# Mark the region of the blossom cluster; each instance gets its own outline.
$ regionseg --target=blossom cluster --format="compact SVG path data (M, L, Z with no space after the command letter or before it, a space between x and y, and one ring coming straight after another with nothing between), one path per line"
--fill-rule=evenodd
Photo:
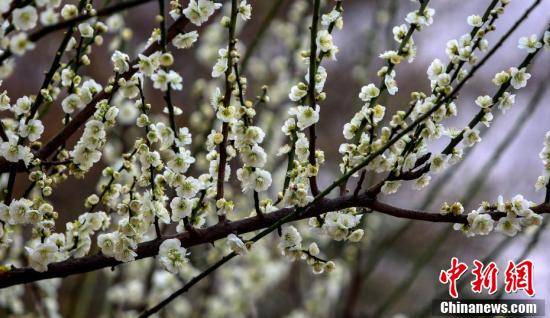
M492 78L496 93L477 96L470 104L479 112L463 129L446 126L447 119L457 116L459 101L454 98L483 53L489 50L487 35L495 29L494 23L504 12L509 0L493 1L485 13L467 16L469 32L446 43L446 59L433 59L426 71L429 92L413 91L406 109L390 114L384 98L398 94L397 67L403 62L413 63L418 50L412 36L431 25L436 11L424 1L391 30L396 47L378 55L384 64L375 72L378 83L365 83L357 94L362 105L343 129L343 143L338 146L341 176L322 192L317 182L326 154L316 146L316 133L321 121L321 108L327 97L325 83L340 51L334 31L344 28L342 0L311 14L307 1L293 1L287 16L273 21L273 43L266 43L270 64L248 53L250 48L238 40L242 27L251 19L252 7L246 0L234 1L227 5L211 0L171 1L166 14L162 5L155 22L159 24L141 46L146 48L133 60L126 49L131 46L132 30L125 25L123 13L116 13L106 18L99 16L91 1L81 0L78 5L42 0L11 6L14 2L0 0L0 13L12 14L0 25L0 78L10 77L15 60L36 46L29 40L35 27L67 22L70 26L38 94L11 98L7 90L0 92L0 165L8 167L0 209L0 252L15 245L5 267L27 265L37 272L48 272L50 264L88 256L97 248L97 258L109 258L126 263L142 258L140 245L152 244L158 265L150 264L149 285L143 283L144 265L129 265L124 280L115 280L107 298L120 305L140 306L147 295L159 301L179 288L178 276L189 280L198 273L190 261L198 255L185 238L214 243L203 229L213 225L217 238L225 238L225 244L203 252L208 260L244 255L251 259L241 261L252 268L256 260L274 262L267 245L245 234L257 230L257 224L279 233L278 248L289 260L303 260L315 274L338 271L334 262L323 258L321 251L323 240L363 244L371 235L365 235L366 213L373 212L360 204L375 202L379 193L389 195L398 192L405 181L412 181L417 191L427 186L433 176L462 160L465 149L483 141L478 123L490 128L495 105L504 113L515 103L514 90L525 88L531 77L526 62L504 69ZM540 225L543 217L534 212L536 204L518 194L507 202L500 196L495 204L485 203L465 216L462 202L444 203L440 213L463 221L454 226L468 236L486 235L495 230L511 237L528 227ZM89 178L104 163L96 191L84 200L84 210L62 227L59 221L61 213L52 204L51 194L68 177ZM282 262L276 268L264 267L246 273L222 272L230 289L239 287L256 292L254 281L266 288L275 284L267 272L284 273ZM176 51L195 49L197 59L208 71L207 78L188 83L178 67ZM104 37L109 39L110 77L102 85L84 70L91 66L92 49L104 45ZM550 45L550 31L538 36L520 37L518 47L530 58ZM548 188L550 176L550 133L546 134L540 157L545 168L536 183L537 190ZM49 108L58 107L60 132L46 143L42 118ZM20 196L14 194L14 181L21 171L28 176L29 188ZM212 300L212 312L237 316L238 309ZM342 206L326 208L327 196L339 187ZM381 181L366 190L362 188L367 171ZM197 110L188 110L179 93L186 90ZM450 141L442 151L433 150L432 144L446 136ZM233 221L247 216L255 227L235 226ZM242 299L228 293L221 298L245 307ZM186 20L190 25L167 29L167 22ZM349 193L347 181L359 176L354 194ZM279 220L263 219L275 210L285 217ZM55 288L40 287L48 298L55 297ZM308 218L301 227L282 223ZM173 310L181 314L190 305L183 302ZM216 12L222 15L217 23L211 23ZM269 87L252 82L273 81ZM15 246L29 235L20 249ZM162 102L155 101L154 94L162 96ZM283 56L273 53L285 49Z
M476 235L488 235L493 229L508 236L514 236L523 229L530 226L539 226L542 222L542 216L534 212L531 208L535 206L534 202L528 201L521 195L516 195L509 201L504 201L503 197L499 196L496 204L492 204L485 202L477 209L467 214L467 224L462 224L458 223L454 225L455 230L461 230L468 238ZM499 217L497 221L494 220L495 213L505 213L505 216ZM449 208L460 215L464 209L455 209Z

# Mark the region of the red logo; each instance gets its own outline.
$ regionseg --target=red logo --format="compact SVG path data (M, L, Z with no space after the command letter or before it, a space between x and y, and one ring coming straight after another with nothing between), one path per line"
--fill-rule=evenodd
M513 261L509 261L505 274L505 289L506 293L514 293L520 290L524 290L527 295L531 297L535 295L533 284L533 273L534 265L532 261L528 260L525 260L515 265Z
M451 268L445 271L441 270L439 277L439 281L443 284L449 284L449 294L454 298L458 298L458 293L456 283L459 278L467 271L468 267L465 263L459 262L457 258L453 257L451 261Z
M497 290L497 278L499 270L494 262L489 263L486 267L483 263L477 260L474 260L474 264L475 268L472 272L475 278L471 283L472 291L476 293L481 293L483 289L488 289L489 294L494 294Z
M516 264L513 261L509 261L505 273L504 281L506 293L515 293L519 291L524 291L530 297L534 296L535 292L533 284L534 268L533 262L529 260L525 260ZM480 293L486 290L490 294L494 294L498 288L498 278L499 270L495 262L491 262L485 266L481 261L476 260L472 261L474 266L471 272L474 278L470 283L471 289L474 293ZM451 260L450 268L446 270L441 270L439 277L439 282L443 284L448 284L449 294L452 298L458 298L457 282L468 269L468 265L459 261L455 256Z

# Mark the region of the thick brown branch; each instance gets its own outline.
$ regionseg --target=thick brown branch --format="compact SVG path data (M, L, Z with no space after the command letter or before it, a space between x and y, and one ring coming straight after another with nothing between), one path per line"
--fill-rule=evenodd
M432 222L447 223L466 223L466 215L457 216L403 209L371 199L368 195L355 196L351 194L333 199L322 199L297 217L293 218L288 222L317 216L329 212L351 207L362 207L371 209L380 213L402 218ZM52 278L68 276L116 266L122 263L101 254L97 254L50 264L47 272L38 272L30 268L17 268L0 273L0 288ZM219 223L211 227L166 237L166 239L175 237L181 240L183 246L187 248L206 243L210 243L225 238L231 233L242 234L255 231L269 227L284 217L294 212L294 208L283 208L271 213L247 218L232 222ZM156 256L161 240L154 240L139 244L136 259L141 259ZM542 204L532 208L534 212L541 214L550 212L550 204ZM495 220L506 215L505 213L496 212L491 214Z

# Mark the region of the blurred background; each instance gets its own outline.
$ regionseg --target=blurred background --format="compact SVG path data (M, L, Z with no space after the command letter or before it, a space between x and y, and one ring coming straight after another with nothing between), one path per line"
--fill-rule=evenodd
M535 262L536 299L546 299L546 311L550 311L550 270L546 265L549 260L550 231L521 233L512 240L498 233L468 240L461 233L450 230L449 225L406 221L373 213L365 217L366 238L360 243L319 241L323 255L337 263L337 271L331 274L313 275L306 264L282 258L276 248L277 240L266 240L248 256L234 261L188 294L176 300L164 316L217 317L390 317L395 315L422 316L428 314L431 300L446 296L446 287L437 282L440 269L448 269L452 255L471 266L473 259L494 259L503 272L508 260L528 257ZM432 184L420 193L405 184L396 195L380 197L382 201L406 208L420 208L436 213L443 202L462 201L467 211L475 208L484 200L495 202L499 194L508 199L519 193L534 202L542 202L545 193L535 191L534 184L543 169L539 156L544 135L550 128L550 114L548 88L550 56L542 51L531 68L528 86L517 93L515 106L503 115L497 110L490 129L482 131L482 142L467 154L463 163L432 179ZM417 8L418 3L404 0L345 0L344 5L344 28L333 32L335 44L340 48L336 61L324 60L328 74L318 131L318 148L324 150L327 159L320 176L321 187L330 184L339 173L338 146L343 142L342 127L362 105L357 96L361 86L377 81L376 70L384 63L377 55L396 46L391 32L392 26L404 23L405 14ZM270 1L252 1L252 18L240 31L239 50L245 54L265 22L270 23L247 62L248 98L259 95L261 85L268 84L271 101L258 116L265 130L275 127L263 145L274 153L283 142L279 128L290 105L287 90L307 73L297 55L307 47L310 2L293 0ZM69 277L60 282L59 299L60 313L65 317L132 316L132 310L138 310L145 300L153 303L181 283L157 271L152 286L143 283L145 270L156 270L152 261L141 261L100 272ZM465 20L471 14L482 14L490 0L437 0L428 5L436 10L433 24L412 36L419 49L414 63L402 63L396 67L399 93L382 101L390 112L407 107L411 91L429 92L431 86L425 72L433 59L439 58L446 64L445 43L471 31ZM216 82L210 82L210 74L217 50L227 39L219 24L219 13L199 30L200 38L192 49L176 52L176 69L183 77L183 90L174 94L174 103L184 109L185 115L179 117L178 124L188 126L197 137L193 146L201 147L200 133L209 130L208 98ZM549 24L550 0L544 0L496 54L465 87L457 100L458 116L445 125L462 128L479 109L473 100L480 95L492 95L496 90L491 81L495 73L519 64L525 53L516 47L519 37L540 33ZM103 46L94 48L90 56L93 67L84 67L81 72L104 84L112 72L109 46L116 47L135 57L156 25L154 20L157 4L153 2L133 9L124 15L125 26L118 33L106 36ZM2 84L13 100L22 95L35 94L42 80L41 71L46 70L61 38L61 33L49 36L38 44L36 49L17 61L13 75ZM102 166L98 165L84 180L71 177L54 191L52 201L65 220L71 220L84 211L83 199L96 190ZM496 23L496 31L487 36L491 47L533 1L514 0ZM193 269L191 275L222 255L223 246L191 248ZM61 126L61 107L53 105L44 118L47 127L43 140L49 139ZM123 119L113 132L113 138L121 138L120 147L141 133L131 128L131 121ZM150 87L146 91L156 113L160 113L164 106L160 95ZM474 296L469 291L469 278L463 278L462 297L490 297L486 294ZM318 239L305 224L300 224L301 233L308 240ZM429 146L439 151L447 141L445 137ZM104 165L111 163L109 153L116 154L121 149L107 149ZM332 9L334 1L326 1L321 10L326 13ZM21 194L27 185L20 181L15 194ZM280 166L281 159L274 158L273 167ZM26 293L22 302L30 303ZM498 286L504 288L501 275ZM375 175L367 179L374 184ZM504 297L525 297L521 294Z

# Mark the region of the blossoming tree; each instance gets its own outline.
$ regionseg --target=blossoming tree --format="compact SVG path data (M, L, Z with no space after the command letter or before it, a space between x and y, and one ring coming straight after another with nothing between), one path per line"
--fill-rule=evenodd
M238 40L254 10L246 0L213 1L209 0L157 1L156 27L138 52L126 49L132 32L125 24L123 13L152 0L137 0L66 3L60 0L13 1L0 0L0 76L8 82L19 60L51 33L65 31L55 54L38 90L19 97L3 89L0 95L0 168L2 190L0 208L0 303L9 313L25 313L22 298L27 284L49 317L57 313L56 292L60 277L111 269L108 292L110 301L127 305L108 310L149 316L163 309L174 314L187 310L184 302L169 303L236 257L255 258L263 264L287 264L285 259L268 255L274 247L264 241L266 237L277 238L277 249L291 261L304 261L317 274L335 275L339 267L321 253L327 239L356 244L364 239L366 214L385 214L396 218L453 224L454 229L470 237L500 232L511 237L527 228L541 226L544 213L550 213L550 132L540 138L543 171L535 186L547 195L535 203L520 195L483 202L476 210L466 212L462 202L442 203L440 211L429 212L387 203L404 183L412 183L417 191L428 187L432 176L452 169L465 157L465 150L482 142L480 126L490 127L495 112L506 112L515 102L515 96L531 79L528 69L536 57L550 48L549 24L541 22L540 34L521 37L517 46L525 56L514 65L503 65L492 81L495 88L474 99L478 112L462 129L445 125L461 108L455 100L469 80L492 58L542 0L533 1L527 10L493 45L486 38L506 11L509 0L487 0L486 10L467 17L468 33L447 42L446 57L433 60L426 71L431 90L412 92L409 104L392 113L382 104L399 91L396 73L403 62L413 63L418 49L412 38L433 23L435 12L426 0L413 1L416 8L391 30L396 48L379 53L384 65L376 71L377 83L364 83L358 94L353 117L344 126L339 152L337 178L323 186L317 176L323 175L325 155L317 144L317 135L323 121L319 114L328 93L324 89L329 70L324 66L335 63L340 50L333 41L333 34L344 28L344 1L298 1L291 3L287 19L278 21L275 16L284 1L274 1L253 41L246 46ZM85 198L82 210L69 221L50 198L64 181L73 177L87 183L97 166L103 168L97 191ZM247 69L255 67L250 57L272 26L285 55L271 81L247 80ZM198 50L199 61L211 68L210 79L182 79L183 70L176 67L181 51ZM104 45L104 38L110 39L110 77L104 82L85 71L93 65L92 51ZM243 270L263 276L257 284L272 285L278 278L251 265ZM43 117L53 108L60 108L60 117L46 123ZM175 98L175 92L193 90L190 102ZM210 243L215 246L208 254L200 251ZM432 144L437 140L446 145L438 151ZM140 297L126 291L138 289ZM154 94L163 96L160 105ZM221 314L232 316L231 308Z

